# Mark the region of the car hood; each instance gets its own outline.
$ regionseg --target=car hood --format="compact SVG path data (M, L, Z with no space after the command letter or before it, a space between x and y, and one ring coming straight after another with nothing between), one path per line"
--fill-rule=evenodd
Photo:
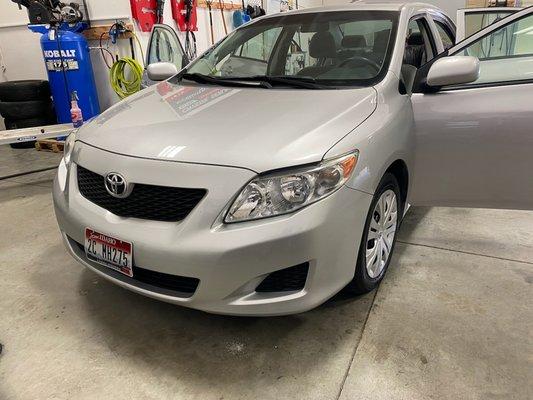
M78 132L77 139L95 147L125 155L162 160L242 167L258 172L319 161L330 148L372 114L376 106L376 91L372 88L364 88L341 90L272 89L189 85L180 85L163 82L142 91L115 105L87 124Z

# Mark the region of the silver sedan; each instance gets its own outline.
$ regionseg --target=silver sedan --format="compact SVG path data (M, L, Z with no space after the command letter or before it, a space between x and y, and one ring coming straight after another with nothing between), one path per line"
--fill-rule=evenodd
M533 209L532 160L533 92L533 11L528 8L504 19L455 45L455 26L444 13L430 5L360 2L349 5L297 11L263 17L238 29L176 74L172 64L157 61L146 69L150 79L159 82L114 106L69 136L53 190L56 215L67 249L77 261L118 285L153 298L214 313L248 315L276 315L296 313L315 308L345 287L357 294L376 289L389 267L400 223L409 205ZM158 39L159 51L171 51L173 46Z

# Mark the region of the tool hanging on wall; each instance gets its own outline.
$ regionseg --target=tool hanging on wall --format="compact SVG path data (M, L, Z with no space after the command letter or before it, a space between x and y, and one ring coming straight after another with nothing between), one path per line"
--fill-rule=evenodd
M235 10L233 13L232 18L233 24L234 30L243 24L243 18L242 14L243 14L242 10Z
M22 5L27 8L28 16L31 24L55 24L60 23L75 24L83 21L84 12L87 15L87 8L85 0L79 0L76 2L64 3L58 0L11 0L15 3L22 9ZM83 22L90 24L88 19Z
M158 22L158 0L130 0L130 5L132 14L132 18L136 20L142 32L150 32L154 24Z
M132 56L119 58L118 54L113 54L109 49L109 38L114 45L119 35L129 33L136 41L140 50L141 57L144 62L144 55L141 44L136 34L121 21L116 21L110 28L108 32L104 32L100 35L99 46L102 57L109 70L109 77L111 86L115 92L120 98L124 98L135 93L140 90L143 71L143 66L135 58L134 49L130 40ZM104 51L111 56L113 62L111 66L104 55ZM108 39L106 46L103 45L102 39L107 33Z
M187 12L188 4L187 6L188 1L184 0L171 0L171 4L172 16L177 25L179 30L183 32L190 31L197 31L197 0L191 1L189 2L191 7L188 16Z
M491 7L506 7L507 5L507 0L490 0L488 6Z
M185 11L183 20L184 22L186 34L185 45L185 53L189 60L195 59L197 54L196 42L196 38L194 32L197 31L197 16L196 14L197 0L183 0L179 3L184 5L184 11ZM180 12L180 14L183 14L183 8Z
M245 0L242 0L242 9L240 10L236 10L233 14L233 22L234 28L236 28L250 21L251 20L250 16L246 13L246 7L244 1Z
M214 32L212 14L212 0L206 0L206 4L208 9L209 17L209 21L211 37L211 44L214 45Z
M251 19L253 19L257 18L266 14L265 10L260 6L258 5L253 5L253 6L249 4L246 9L246 13L250 16Z
M163 22L163 16L165 0L155 0L157 1L156 12L157 22L158 24L162 24Z
M228 33L228 31L224 14L224 5L223 0L219 0L219 4L223 26L225 34L226 36Z

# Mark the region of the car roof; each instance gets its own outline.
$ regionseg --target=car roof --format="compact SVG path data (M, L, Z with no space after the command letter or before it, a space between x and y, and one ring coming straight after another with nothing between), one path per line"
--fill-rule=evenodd
M405 9L433 9L438 10L438 7L429 4L416 2L408 2L404 0L353 0L346 4L341 4L326 6L308 8L288 11L281 14L295 14L317 12L344 11L352 10L371 11L401 11ZM281 16L277 13L271 16Z

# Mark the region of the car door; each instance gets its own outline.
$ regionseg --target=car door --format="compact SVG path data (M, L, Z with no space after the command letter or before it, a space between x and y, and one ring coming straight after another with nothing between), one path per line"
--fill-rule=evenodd
M425 85L415 85L415 93L411 96L415 122L414 166L411 176L410 202L414 205L478 207L490 208L533 209L533 7L521 11L484 29L452 48L445 55L467 55L479 57L480 63L480 77L473 83L442 88L435 94L419 89ZM431 63L419 70L417 81L423 82Z
M156 83L148 78L146 69L149 64L160 62L169 62L175 65L178 71L182 69L188 62L181 43L177 34L173 28L165 24L155 24L152 29L148 44L144 70L143 75L143 86L146 87Z
M457 13L457 39L460 41L470 36L484 28L516 12L521 10L521 8L507 7L491 7L487 8L479 8L459 9Z

